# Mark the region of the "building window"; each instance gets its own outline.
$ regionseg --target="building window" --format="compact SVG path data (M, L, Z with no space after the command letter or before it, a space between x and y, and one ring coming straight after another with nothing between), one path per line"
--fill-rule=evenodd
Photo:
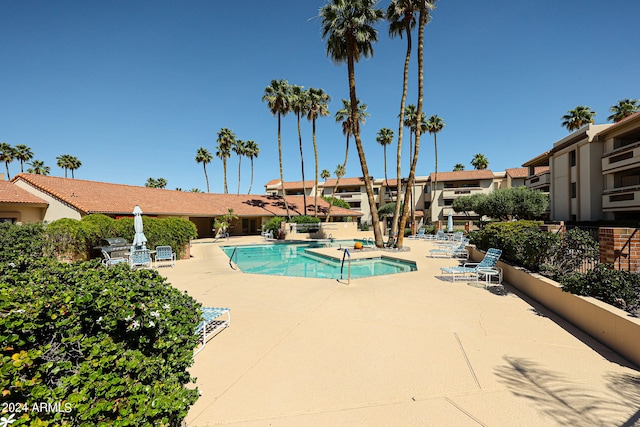
M572 150L569 154L570 162L570 166L576 166L576 150Z
M452 206L453 202L454 199L445 199L444 202L444 206Z
M379 195L379 188L373 188L373 191L374 195Z
M424 205L424 209L429 209L431 205L431 202L429 201L425 201Z
M571 185L571 198L573 199L577 197L577 187L576 182L572 182Z

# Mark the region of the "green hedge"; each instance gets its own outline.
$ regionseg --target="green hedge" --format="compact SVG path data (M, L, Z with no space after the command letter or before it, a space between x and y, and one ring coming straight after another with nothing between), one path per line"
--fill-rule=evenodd
M45 238L44 227L42 223L18 225L7 222L0 222L0 262L6 262L15 261L21 258L37 258L43 256L43 245Z
M154 270L131 271L126 263L106 269L96 260L90 262L67 264L44 258L34 259L17 258L11 263L0 263L0 389L4 402L26 403L28 408L39 402L59 402L63 412L25 412L16 414L17 421L11 426L37 425L42 426L64 425L83 426L115 425L124 426L159 425L179 425L198 396L198 391L184 387L193 380L187 370L193 364L193 350L197 341L195 330L199 317L199 305L194 299L172 287Z
M48 252L61 256L70 255L86 260L90 258L92 248L99 245L100 238L121 236L131 243L135 234L132 217L127 217L116 220L101 214L92 214L84 217L80 221L66 218L55 221L46 226L47 248ZM171 246L179 259L184 255L184 247L197 236L197 230L195 224L187 220L179 218L157 218L142 216L144 233L147 238L147 247L152 248L163 245Z

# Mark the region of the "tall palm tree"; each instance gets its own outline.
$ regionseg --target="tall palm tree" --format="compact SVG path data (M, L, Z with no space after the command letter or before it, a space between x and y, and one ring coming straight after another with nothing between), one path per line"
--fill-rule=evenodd
M12 146L5 142L0 143L0 161L4 161L7 175L7 179L10 180L11 178L8 167L8 164L14 160L15 156L15 150Z
M254 159L257 158L260 152L259 146L255 142L254 140L247 140L245 143L245 156L249 158L251 162L251 180L248 192L249 195L251 192L254 176Z
M489 162L486 156L480 153L479 153L474 156L474 157L470 163L476 170L484 170L488 168Z
M66 179L67 177L67 172L71 165L71 156L67 154L64 154L57 157L56 158L57 162L57 166L58 166L64 169L65 177Z
M73 156L69 156L69 162L67 168L71 171L72 175L72 178L75 178L74 173L75 170L82 166L82 163L77 157Z
M321 177L326 181L331 175L330 171L326 169L323 169L321 173Z
M596 112L592 111L590 107L586 106L577 106L576 108L567 112L562 118L563 119L562 126L567 128L570 132L578 129L585 125L590 123L594 123L594 117L596 114Z
M402 249L404 236L404 229L406 224L407 218L408 205L407 201L413 193L413 187L415 179L415 172L419 155L420 139L423 129L422 119L423 115L424 87L424 38L425 28L431 17L430 13L435 7L435 0L419 0L418 33L418 96L416 116L420 119L416 125L413 157L411 160L410 170L403 204L398 236L396 246ZM415 219L412 224L415 224Z
M607 119L608 121L612 121L616 123L640 110L639 101L638 99L630 99L629 98L618 101L618 104L612 106L609 111L612 113Z
M389 128L381 128L378 133L376 137L376 141L383 147L384 153L384 167L385 183L387 189L389 186L387 174L386 149L387 145L392 144L394 136L393 130Z
M431 193L432 193L430 211L434 210L433 209L434 199L436 192L438 181L438 159L437 138L437 134L444 128L445 124L442 118L437 115L433 115L427 119L426 124L426 128L429 133L433 134L434 138L435 162L435 178Z
M245 155L246 151L246 143L242 140L236 139L232 147L232 151L238 156L238 189L237 194L240 194L241 166L241 158Z
M23 165L34 157L33 153L29 147L23 144L19 144L15 146L15 158L20 161L20 166L21 172L25 172L24 171Z
M314 208L314 216L317 216L318 181L318 172L319 168L318 159L318 154L316 138L316 122L317 118L329 115L328 103L332 98L321 89L314 88L310 88L308 92L309 96L309 107L307 115L307 119L312 121L312 132L315 162L315 175Z
M213 157L211 153L204 147L200 147L197 151L195 159L196 163L202 163L203 165L205 177L207 188L207 192L210 192L210 188L209 184L208 175L206 169L206 165L212 161Z
M454 165L453 170L454 171L464 171L465 169L465 168L464 164L458 163Z
M340 180L346 173L345 164L338 164L335 169L334 173L336 177L336 183L335 183L331 198L329 202L329 206L326 217L325 222L329 222L331 211L331 209L334 204L335 195L337 192ZM329 175L330 177L330 172Z
M291 111L290 98L291 89L286 79L272 80L269 86L265 88L262 100L267 102L268 108L272 115L277 116L278 136L278 150L279 158L280 180L282 188L282 194L286 212L287 218L290 218L289 207L286 199L286 195L283 171L281 135L281 117L285 115Z
M230 156L231 148L235 142L236 136L230 129L226 128L221 128L217 135L217 139L216 156L223 161L224 194L228 194L227 177L227 160Z
M346 166L348 161L348 157L350 136L353 134L355 127L352 122L351 105L350 101L342 99L343 107L335 113L335 119L337 123L342 122L342 127L343 133L346 137L345 158L342 167L342 171L346 170ZM358 100L358 118L360 123L364 124L369 114L366 112L367 104L360 104ZM331 207L330 205L325 222L329 222ZM340 177L337 178L336 187L337 187L339 183Z
M354 135L371 213L376 246L383 247L383 240L379 225L379 219L375 205L372 183L360 135L358 111L358 100L356 92L355 69L355 64L362 57L373 57L373 45L377 40L377 32L373 25L383 18L383 11L375 8L377 0L334 0L320 9L320 15L322 19L322 38L327 40L327 53L335 63L347 63L352 122L354 126Z
M50 172L50 167L45 165L43 161L38 160L34 160L28 164L32 167L26 170L29 173L43 175L48 175Z
M402 191L401 160L401 155L402 151L405 107L408 89L408 79L409 69L412 47L412 30L416 24L416 15L418 12L418 2L415 0L391 0L386 12L386 18L389 23L389 34L391 38L398 36L402 38L403 34L406 34L407 40L407 45L403 70L403 90L400 105L398 139L396 166L397 172L397 191L396 202ZM398 235L398 220L401 208L400 203L396 203L392 223L392 235Z
M294 112L297 118L297 125L299 141L299 146L301 161L301 171L303 194L304 214L306 214L307 205L306 198L306 188L304 168L304 161L302 140L301 127L300 125L301 117L307 114L309 110L309 96L308 91L304 90L302 86L292 85L291 88L290 100L291 104L291 111Z

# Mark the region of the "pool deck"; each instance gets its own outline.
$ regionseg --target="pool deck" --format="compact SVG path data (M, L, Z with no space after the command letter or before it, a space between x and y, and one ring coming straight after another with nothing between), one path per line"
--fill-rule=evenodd
M431 241L405 240L410 252L386 253L416 262L419 271L351 280L350 285L329 279L312 279L246 274L230 268L228 258L217 246L232 244L263 243L260 237L240 237L216 242L193 242L191 259L177 262L176 267L158 270L177 288L186 291L206 306L231 307L231 326L209 342L197 356L191 371L202 394L186 418L187 427L222 425L247 426L561 426L640 425L640 371L636 366L507 285L489 287L441 280L439 267L458 264L454 260L428 257Z

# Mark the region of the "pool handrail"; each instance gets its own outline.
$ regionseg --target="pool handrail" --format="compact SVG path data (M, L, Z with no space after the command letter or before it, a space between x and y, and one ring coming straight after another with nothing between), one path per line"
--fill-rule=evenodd
M229 266L234 270L236 270L232 263L233 257L236 254L237 250L238 247L236 245L233 250L231 255L229 259ZM237 262L236 260L236 264L237 266Z

